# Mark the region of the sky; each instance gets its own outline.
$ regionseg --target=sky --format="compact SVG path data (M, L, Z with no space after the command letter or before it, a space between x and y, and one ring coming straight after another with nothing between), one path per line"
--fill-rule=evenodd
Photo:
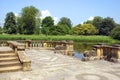
M33 6L40 10L41 14L42 14L42 18L46 17L47 16L52 16L55 22L55 24L59 21L61 17L66 17L71 19L73 26L78 25L76 24L80 24L87 20L91 20L96 16L100 16L104 18L106 17L110 17L114 19L115 21L116 22L120 24L120 0L0 0L0 25L2 25L3 24L7 13L10 12L14 12L17 17L21 12L22 8L26 7L27 6Z

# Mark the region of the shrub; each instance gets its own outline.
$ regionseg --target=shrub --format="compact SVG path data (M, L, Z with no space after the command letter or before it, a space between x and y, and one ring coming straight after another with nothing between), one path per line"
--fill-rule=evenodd
M112 38L120 40L120 26L119 26L115 28L114 28L111 33L111 36Z

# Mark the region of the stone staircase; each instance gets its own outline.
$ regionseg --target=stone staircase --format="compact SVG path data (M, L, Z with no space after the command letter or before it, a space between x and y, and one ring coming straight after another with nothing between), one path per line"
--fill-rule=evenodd
M10 48L8 47L1 47L0 50L0 72L4 72L15 71L22 70L22 64L21 64L17 54Z

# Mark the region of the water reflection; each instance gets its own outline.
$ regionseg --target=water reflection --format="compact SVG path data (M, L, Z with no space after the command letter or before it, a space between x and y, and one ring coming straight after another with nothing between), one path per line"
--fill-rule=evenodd
M74 51L74 57L81 59L85 56L81 53L77 53L79 52Z
M95 44L90 44L86 43L82 44L83 43L74 43L74 50L80 53L82 53L87 50L92 50L94 48L92 46Z
M74 43L74 56L77 58L81 59L85 56L83 56L83 52L87 50L92 50L94 48L92 46L95 44L82 43Z

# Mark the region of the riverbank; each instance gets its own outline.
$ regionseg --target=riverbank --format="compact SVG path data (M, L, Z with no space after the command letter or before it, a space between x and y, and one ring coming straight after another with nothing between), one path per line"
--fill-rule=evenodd
M68 56L59 54L55 54L54 51L48 50L36 50L32 49L30 50L26 50L27 56L31 59L32 63L32 70L30 71L22 72L24 71L12 72L4 73L0 73L0 79L3 80L120 80L120 64L116 63L112 63L107 61L101 60L92 61L84 62L80 61L80 60L73 57Z
M38 35L13 35L3 34L5 35L0 35L0 40L47 40L52 41L67 40L73 40L74 42L78 42L87 43L85 42L92 43L120 43L120 41L110 38L112 37L106 36L76 36L72 35L60 36L52 36Z

